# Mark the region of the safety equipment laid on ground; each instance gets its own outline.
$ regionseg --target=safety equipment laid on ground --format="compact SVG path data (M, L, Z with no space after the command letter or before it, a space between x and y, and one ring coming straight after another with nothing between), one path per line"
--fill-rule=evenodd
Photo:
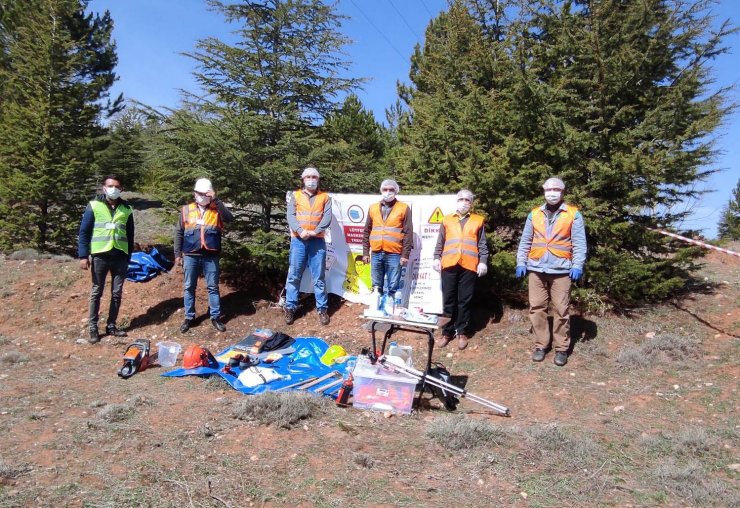
M344 348L340 345L335 344L329 347L325 353L321 356L320 361L329 368L335 363L335 359L348 356Z
M124 353L123 364L118 373L119 377L126 379L132 376L136 373L144 370L150 365L150 341L146 339L138 339L129 345Z
M198 345L191 345L186 350L183 356L183 367L186 369L192 369L200 367L209 367L218 368L218 362L208 350Z
M243 385L252 388L260 385L269 383L283 378L283 376L279 374L272 369L252 366L243 371L239 374L238 379Z
M304 390L310 388L319 384L327 380L337 376L343 378L340 372L335 370L309 383L301 385L297 390Z
M280 391L292 389L308 383L310 383L318 379L318 377L316 376L311 376L311 377L304 379L292 384L285 386L281 387L273 391Z
M384 355L378 360L382 365L398 373L407 375L432 386L445 389L457 396L467 398L483 406L496 411L505 416L511 416L509 408L468 392L464 389L412 368L408 367L404 364L394 363L395 357L388 357Z

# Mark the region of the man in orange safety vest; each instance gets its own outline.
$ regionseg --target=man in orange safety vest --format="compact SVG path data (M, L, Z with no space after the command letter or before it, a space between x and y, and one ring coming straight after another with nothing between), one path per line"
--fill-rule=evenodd
M530 309L529 314L535 336L535 349L532 355L532 361L543 362L550 343L550 333L548 319L548 308L552 306L554 314L552 333L555 365L564 366L567 362L570 345L569 324L569 309L571 282L582 278L587 248L584 221L579 209L562 201L566 184L559 178L551 177L543 184L545 204L535 208L528 215L518 249L516 275L520 279L529 272L528 286Z
M441 272L441 281L443 297L443 311L453 319L443 328L441 337L436 342L437 347L444 347L453 340L456 332L458 340L458 350L466 349L469 341L470 311L476 279L487 274L487 260L489 253L486 241L483 216L470 212L475 197L470 190L464 189L457 192L457 208L455 213L445 216L439 234L434 253L433 269Z

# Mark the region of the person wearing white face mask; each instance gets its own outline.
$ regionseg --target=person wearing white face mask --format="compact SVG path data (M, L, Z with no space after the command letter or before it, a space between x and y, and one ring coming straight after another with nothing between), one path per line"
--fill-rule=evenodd
M313 167L306 167L301 174L302 188L287 194L287 219L291 235L289 267L286 283L286 299L284 309L285 322L289 325L293 323L298 304L300 285L304 270L308 267L313 279L313 286L319 320L322 325L328 325L330 321L328 313L328 298L325 281L326 263L326 246L324 235L331 222L331 199L327 193L319 189L319 171Z
M557 366L564 366L567 362L570 344L569 321L569 309L571 282L581 279L586 258L587 244L583 216L576 207L564 203L563 196L565 185L561 178L551 177L543 184L545 204L532 210L527 218L517 252L516 277L521 278L529 272L528 284L530 309L529 314L535 336L535 348L531 359L536 362L543 361L550 344L550 333L548 319L548 308L552 305L554 313L552 336L555 353L554 362Z
M458 349L463 350L468 346L472 299L477 277L485 276L487 272L487 261L489 253L486 241L483 216L470 212L474 199L471 191L464 189L457 193L457 212L444 217L435 249L433 267L437 271L441 271L441 279L444 313L451 316L449 323L443 328L441 337L436 342L437 347L444 347L453 340L456 332L458 340Z
M133 211L130 205L121 198L122 185L119 177L111 175L104 178L101 194L87 204L81 221L78 240L78 256L81 270L91 269L92 288L89 300L89 342L93 344L100 341L100 334L98 328L98 318L100 302L108 273L111 273L111 298L106 327L106 335L121 337L127 336L126 332L117 328L116 323L121 303L123 284L125 280L129 261L134 247L134 226Z
M413 246L413 229L411 208L405 203L399 201L395 198L399 191L399 185L395 180L387 179L381 183L380 190L382 198L380 202L373 203L369 208L363 236L363 262L371 264L371 275L373 290L392 298L399 289L402 267L407 265L410 253Z
M223 202L217 198L211 182L206 178L201 178L196 181L193 191L194 202L189 203L182 208L174 239L174 251L177 266L183 267L184 277L184 298L185 316L179 331L186 333L191 327L196 316L195 303L195 295L198 277L203 274L207 287L210 317L212 326L221 333L226 330L221 318L219 281L220 271L220 256L224 223L233 221L233 216Z

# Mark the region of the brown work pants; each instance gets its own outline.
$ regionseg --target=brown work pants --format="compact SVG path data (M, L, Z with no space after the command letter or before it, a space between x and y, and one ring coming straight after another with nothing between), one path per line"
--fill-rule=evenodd
M569 305L571 281L568 274L550 274L535 272L530 272L528 281L530 310L529 315L535 335L535 347L541 349L547 349L550 342L550 334L548 320L548 307L552 306L553 314L553 350L567 352L570 344L569 321Z

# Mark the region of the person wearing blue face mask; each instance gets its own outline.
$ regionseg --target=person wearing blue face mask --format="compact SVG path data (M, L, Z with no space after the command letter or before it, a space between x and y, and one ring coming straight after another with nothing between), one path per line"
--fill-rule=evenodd
M80 268L84 270L90 269L92 278L92 288L89 300L89 342L93 344L100 341L98 322L99 309L107 275L111 273L111 298L106 327L106 335L124 338L128 333L117 328L116 323L121 303L123 284L125 280L129 262L134 246L134 224L133 211L130 205L120 197L123 188L120 177L112 175L104 178L101 194L87 204L81 221L78 239L78 255Z
M580 211L575 206L564 203L565 183L559 178L551 177L543 185L545 204L535 208L528 215L517 252L516 276L521 279L529 272L528 284L530 309L529 314L535 336L535 349L531 357L534 362L543 361L550 342L550 332L548 318L548 308L552 306L554 314L552 335L555 352L554 364L561 367L566 364L570 345L569 310L571 282L579 280L583 274L587 248L584 220Z

